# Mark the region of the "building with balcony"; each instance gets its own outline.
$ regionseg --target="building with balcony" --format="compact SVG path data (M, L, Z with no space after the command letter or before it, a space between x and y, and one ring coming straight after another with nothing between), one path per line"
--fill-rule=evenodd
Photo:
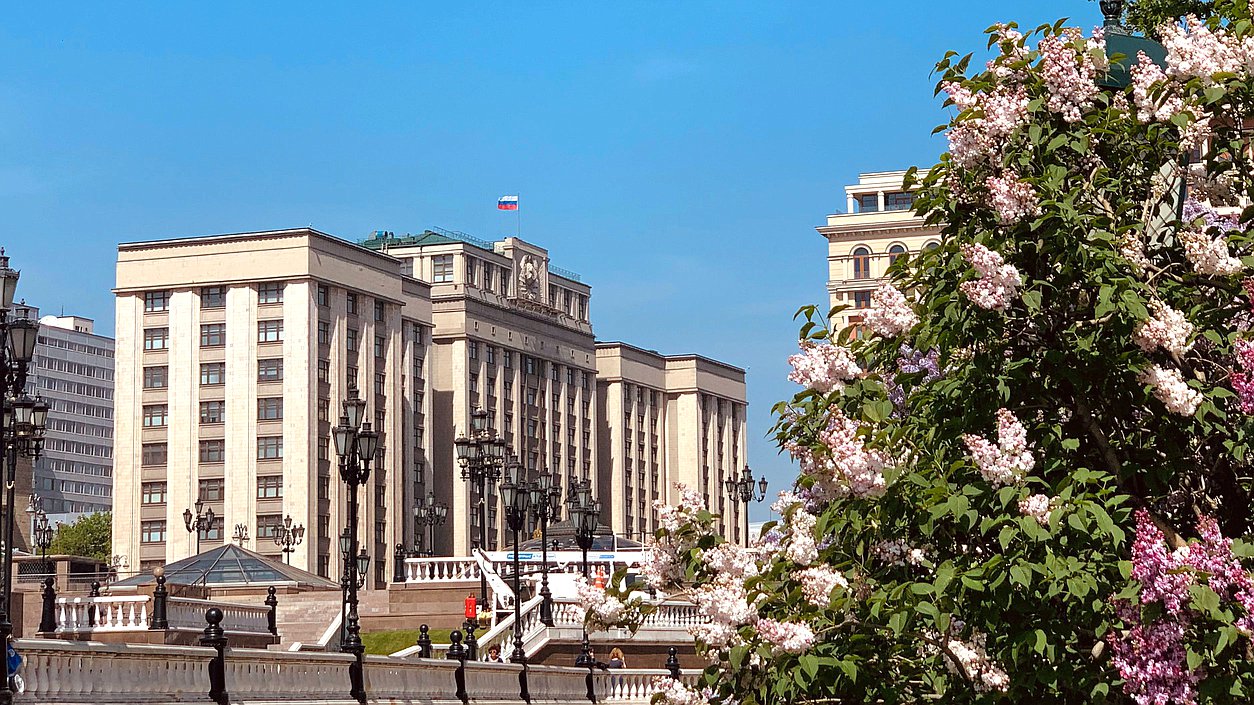
M858 183L845 187L847 212L828 215L826 224L815 229L828 240L828 290L830 307L848 307L833 315L831 325L835 331L851 326L860 334L861 310L869 307L871 294L883 282L888 267L902 255L917 253L923 249L940 246L940 228L926 225L913 211L913 194L904 187L905 171L861 173Z

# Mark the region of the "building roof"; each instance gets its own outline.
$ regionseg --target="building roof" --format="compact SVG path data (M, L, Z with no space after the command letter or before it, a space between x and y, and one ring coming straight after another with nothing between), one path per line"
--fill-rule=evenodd
M210 587L243 586L295 585L316 588L339 589L339 585L329 580L230 543L164 566L164 573L168 583L189 585L202 584ZM114 583L119 586L135 586L151 584L156 578L149 572Z
M622 341L609 341L599 340L595 343L596 350L610 350L614 348L624 348L665 361L673 361L694 360L710 364L740 374L745 374L746 369L725 362L694 353L665 355L655 350L642 348Z

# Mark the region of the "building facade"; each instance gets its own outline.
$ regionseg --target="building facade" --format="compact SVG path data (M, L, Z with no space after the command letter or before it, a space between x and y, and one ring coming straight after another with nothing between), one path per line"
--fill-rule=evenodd
M599 434L600 492L609 511L606 519L617 534L635 538L651 535L658 527L658 514L652 503L659 499L671 504L678 502L677 482L702 493L707 506L720 515L722 532L734 541L743 541L744 504L730 500L725 482L741 472L747 460L747 400L744 370L697 355L664 355L619 342L605 342L596 345Z
M380 434L380 450L367 484L359 490L361 544L373 558L375 585L390 578L394 544L412 545L415 534L411 509L429 481L429 362L431 319L430 286L403 274L401 262L311 229L288 230L121 244L118 253L116 300L117 323L114 551L129 556L131 565L145 570L233 540L236 525L245 526L244 546L264 554L280 555L274 537L285 516L306 528L305 539L290 556L291 564L328 578L340 575L338 536L344 525L348 488L340 481L329 431L341 415L340 404L353 388L367 401L366 419ZM219 518L203 537L187 531L182 516L200 500Z
M860 334L861 310L869 307L872 292L882 284L888 268L898 257L940 245L940 228L926 225L913 211L913 195L904 186L905 171L861 173L858 183L846 187L847 212L828 215L826 224L815 229L828 240L828 293L831 307L847 307L831 317L834 331L853 326L855 333Z
M530 477L540 472L558 473L565 488L572 479L596 481L596 353L590 318L591 288L574 273L552 266L547 250L515 237L491 243L448 230L401 237L379 230L362 245L402 260L405 272L430 283L433 314L431 385L436 401L432 414L431 460L438 469L434 496L450 505L450 521L436 531L436 552L467 556L479 532L480 502L487 503L487 550L496 550L508 542L496 487L489 487L485 498L461 474L454 457L454 440L469 430L471 413L478 407L488 411L490 425L501 434Z

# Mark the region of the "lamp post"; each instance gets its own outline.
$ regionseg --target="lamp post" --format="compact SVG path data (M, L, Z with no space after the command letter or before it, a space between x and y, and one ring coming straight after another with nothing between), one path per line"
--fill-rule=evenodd
M242 546L243 543L249 541L249 532L247 524L240 523L235 525L232 538L232 541L238 545Z
M540 607L540 620L545 626L554 627L552 594L548 583L548 563L547 556L548 544L547 529L550 521L555 521L560 517L561 501L561 490L554 475L547 473L541 473L536 480L529 485L530 505L533 520L539 523L541 534L542 562L541 578L542 584L540 592L542 599Z
M477 408L471 414L471 435L458 437L454 443L463 481L470 481L478 492L479 501L479 535L472 538L472 548L483 550L487 545L487 485L500 479L507 452L506 443L489 424L489 413L485 410ZM481 571L479 605L482 610L488 606L486 577Z
M306 528L301 524L293 526L293 521L289 513L284 519L282 524L275 529L274 543L281 547L286 564L290 565L290 554L302 543Z
M521 532L527 519L531 497L530 487L522 478L522 467L515 457L505 467L505 478L500 487L501 498L507 524L512 533L513 545L513 573L512 578L514 597L514 618L513 633L514 648L510 658L510 662L524 665L520 675L520 697L525 702L531 702L526 675L527 658L523 647L521 613L519 545Z
M41 455L49 405L38 397L32 398L24 393L29 366L34 354L39 328L39 323L25 316L10 316L20 272L9 267L9 259L0 248L0 398L4 398L0 423L0 441L4 446L5 473L4 478L6 490L2 507L4 522L3 561L3 599L0 603L0 647L6 648L13 631L10 615L13 580L12 574L16 501L15 492L18 455L37 458ZM12 703L13 697L8 685L10 676L7 658L0 658L0 705Z
M360 626L358 614L358 588L364 586L370 560L363 548L358 553L358 488L367 482L378 444L378 434L371 430L371 423L362 421L367 402L359 397L356 388L350 388L346 399L342 403L343 413L332 433L339 461L340 476L349 488L347 527L341 537L341 550L344 556L343 573L343 608L345 628L341 632L340 649L357 657L350 667L351 696L365 704L364 677L364 647L360 637Z
M216 516L211 507L206 508L202 499L198 498L195 504L196 513L193 517L191 509L185 509L183 516L185 523L185 527L189 533L195 533L196 539L196 553L200 554L200 542L203 534L207 537L208 532L212 529Z
M34 545L39 549L41 558L40 568L42 573L46 574L51 573L47 559L47 552L53 540L54 530L50 524L46 514L41 505L39 495L32 495L34 507L31 533Z
M581 563L581 571L585 582L589 576L588 559L588 552L591 548L599 522L600 510L600 503L592 498L591 484L589 480L577 481L572 477L570 490L566 499L569 519L575 526L575 534L576 542L582 552ZM595 664L592 656L586 626L582 631L581 652L574 663L578 667L587 667L591 669Z
M123 554L115 554L110 561L109 566L109 572L106 582L111 582L117 579L124 570L129 568L129 561L127 556Z
M764 500L768 484L764 476L755 482L750 467L745 465L743 477L732 476L727 482L728 494L733 503L744 503L744 527L745 545L750 544L748 506L750 502L760 502Z
M443 502L437 502L432 491L427 492L425 503L421 503L414 509L415 523L427 526L427 549L426 553L429 557L434 555L434 544L435 526L444 524L448 514L448 505Z

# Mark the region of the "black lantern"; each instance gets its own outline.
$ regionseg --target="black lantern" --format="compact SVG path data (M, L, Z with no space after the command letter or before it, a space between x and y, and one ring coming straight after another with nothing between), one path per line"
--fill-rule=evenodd
M491 425L489 412L477 407L470 414L470 435L460 436L454 441L456 456L461 467L461 479L469 482L473 491L477 493L477 500L472 496L472 503L477 502L479 513L479 532L475 537L471 521L472 551L487 549L487 511L488 485L499 481L509 451L505 442ZM487 607L487 577L481 574L478 604L481 610ZM432 542L434 542L434 532L432 528Z
M734 475L726 482L729 498L734 503L744 504L743 515L745 545L749 545L750 539L748 504L755 501L760 502L765 498L767 487L767 480L763 477L755 483L750 466L745 465L743 477L738 478Z
M198 498L195 504L196 513L193 517L191 509L185 509L183 516L186 530L190 533L194 533L196 538L196 553L200 554L200 542L202 538L207 538L214 527L214 522L218 518L211 507L206 508L203 500Z

